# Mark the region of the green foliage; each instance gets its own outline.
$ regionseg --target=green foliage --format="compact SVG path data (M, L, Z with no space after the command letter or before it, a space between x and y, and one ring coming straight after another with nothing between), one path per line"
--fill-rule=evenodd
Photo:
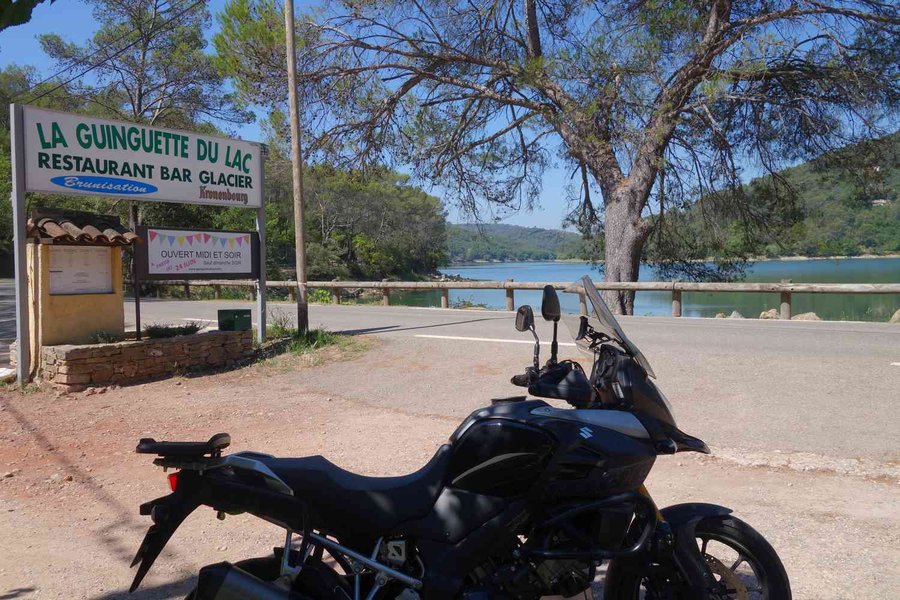
M485 303L476 303L472 297L470 296L466 298L461 298L454 300L451 304L451 308L460 309L474 309L472 308L485 309L489 306Z
M30 21L34 9L39 4L47 0L3 0L0 4L0 32L10 27L24 24ZM51 4L56 0L49 0Z
M265 98L271 103L283 101L287 92L285 85L286 75L284 21L281 7L273 0L230 0L216 17L220 30L213 37L213 45L216 51L215 63L220 72L231 79L243 100L261 104Z
M271 315L269 319L269 323L266 330L267 338L280 338L289 337L296 331L292 324L290 317L286 312L279 310L275 310Z
M766 256L847 256L900 253L900 132L880 139L856 144L780 172L778 178L766 177L755 179L745 186L751 205L757 207L760 226L748 228L736 218L721 215L711 221L703 215L708 196L682 210L669 212L665 215L667 232L678 231L678 237L652 237L644 256L651 261L664 256L687 256L695 260L718 258L725 263L739 257ZM791 209L771 200L775 186L790 188L797 196L796 215L786 219L774 211ZM680 245L676 250L665 244Z
M308 302L313 303L322 304L331 303L331 296L328 290L321 288L314 288L309 290L308 297Z
M197 322L190 322L182 325L162 324L156 323L145 326L144 332L149 339L156 339L195 334L204 328L204 324Z
M124 335L119 333L113 332L102 331L94 333L90 337L90 343L94 344L107 343L113 343L121 341L124 339Z
M289 350L295 354L302 354L314 351L326 346L338 344L343 336L324 330L316 329L307 331L302 333L295 330L289 334L290 339Z
M492 261L527 261L581 259L585 258L586 248L584 240L577 234L560 230L555 230L500 224L470 225L465 224L455 224L448 227L448 246L450 261L455 262Z

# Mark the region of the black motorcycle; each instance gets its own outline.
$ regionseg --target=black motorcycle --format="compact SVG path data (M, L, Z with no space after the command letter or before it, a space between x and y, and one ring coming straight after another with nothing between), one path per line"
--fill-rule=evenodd
M709 453L707 444L678 430L670 405L652 381L653 370L613 317L588 277L572 285L590 301L593 315L570 318L577 345L595 358L589 375L578 362L558 359L557 326L562 317L556 292L550 285L543 291L542 316L554 324L550 359L541 367L532 309L523 305L516 314L516 329L534 334L534 364L511 380L534 396L564 400L572 408L562 408L522 396L499 399L469 415L425 467L408 476L380 478L362 476L343 470L322 457L280 458L255 452L223 453L231 438L221 433L204 442L161 442L142 438L136 452L157 455L154 464L176 470L168 476L172 493L140 506L153 520L131 566L140 565L130 590L136 589L175 530L200 505L212 507L220 517L247 512L286 529L284 543L269 557L202 567L192 600L274 599L345 600L537 599L543 596L590 597L599 568L605 564L604 597L609 600L668 599L791 599L788 577L775 551L760 534L719 505L692 503L658 509L643 484L657 456L685 451Z

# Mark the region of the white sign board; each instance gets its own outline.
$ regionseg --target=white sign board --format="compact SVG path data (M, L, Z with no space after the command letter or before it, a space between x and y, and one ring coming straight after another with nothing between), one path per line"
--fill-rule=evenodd
M50 295L102 294L109 294L113 292L111 264L111 252L120 250L118 248L81 246L49 246Z
M262 207L263 148L260 144L187 132L150 127L134 123L111 121L25 106L24 111L24 139L25 190L67 194L76 194L197 204L251 207Z
M143 276L153 278L185 278L203 276L241 277L252 278L255 272L256 261L254 259L253 234L244 232L230 232L163 229L147 228L145 238L147 257L147 269Z

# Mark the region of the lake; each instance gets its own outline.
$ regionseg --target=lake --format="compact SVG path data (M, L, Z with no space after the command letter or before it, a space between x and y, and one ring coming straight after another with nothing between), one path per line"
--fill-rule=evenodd
M900 258L847 258L849 259L763 261L752 264L747 273L746 282L778 282L783 279L791 279L795 282L834 283L900 283ZM792 300L794 314L811 311L828 320L887 321L900 306L900 294L880 295L794 294ZM552 281L573 281L586 274L600 282L603 276L591 264L572 262L527 262L523 263L497 263L451 266L440 269L445 273L479 280ZM761 311L780 306L778 294L742 293L683 293L683 315L691 317L712 317L719 312L729 314L735 309L746 317L757 317ZM671 294L667 292L637 292L635 304L635 315L671 316ZM451 290L450 304L475 303L498 309L505 308L505 293L501 290ZM392 302L422 306L440 306L440 293L436 292L392 293ZM515 291L516 306L526 303L540 305L540 292ZM560 294L564 310L577 311L577 295ZM651 267L641 266L641 281L659 280Z

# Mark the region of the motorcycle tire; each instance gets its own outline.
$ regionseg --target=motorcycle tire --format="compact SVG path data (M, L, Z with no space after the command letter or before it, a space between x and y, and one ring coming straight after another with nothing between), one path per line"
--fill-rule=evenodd
M791 600L792 596L788 576L781 561L773 547L753 528L741 520L729 515L704 519L696 525L696 537L700 540L715 541L729 547L740 554L750 565L762 591L750 597L768 600ZM641 597L641 586L645 577L626 561L612 560L607 570L604 587L604 600L636 600ZM739 598L737 594L733 595L729 594L727 598ZM682 597L673 595L668 597Z

